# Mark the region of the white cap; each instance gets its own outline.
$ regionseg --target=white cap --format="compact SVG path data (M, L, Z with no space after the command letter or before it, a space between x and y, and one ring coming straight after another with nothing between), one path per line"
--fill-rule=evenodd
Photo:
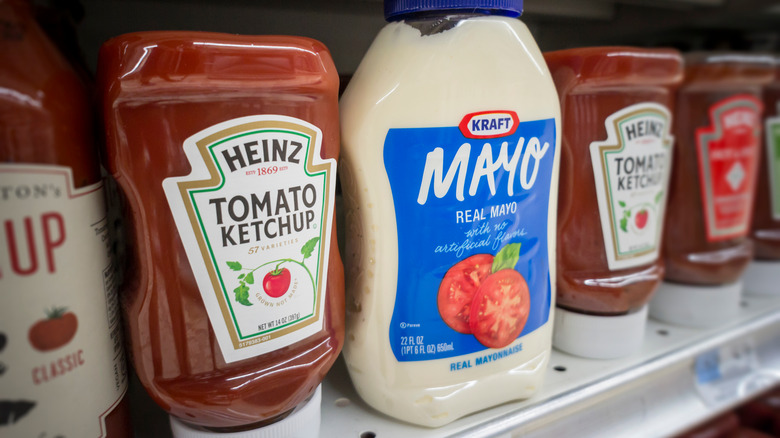
M320 424L321 385L319 385L310 399L305 403L295 408L291 414L279 421L257 429L237 432L220 433L187 424L175 417L169 417L174 438L212 438L216 437L225 438L309 438L319 436Z
M709 286L691 285L663 282L652 298L650 304L650 317L663 322L687 327L702 328L715 327L735 318L739 311L742 287L742 281L729 284Z
M773 295L775 296L780 295L780 261L758 261L754 260L748 266L743 276L745 294L752 295Z
M559 308L555 310L553 337L553 346L560 350L577 356L594 359L613 359L629 355L637 351L641 347L643 340L648 311L647 306L643 306L640 310L626 315L612 316L598 316L582 314Z

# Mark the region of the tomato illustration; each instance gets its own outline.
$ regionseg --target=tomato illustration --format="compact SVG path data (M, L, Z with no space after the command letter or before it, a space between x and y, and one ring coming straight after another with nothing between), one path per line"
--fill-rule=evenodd
M43 352L53 350L62 347L72 340L78 328L78 321L75 314L66 310L66 308L55 308L47 312L47 318L38 321L28 330L28 338L31 345L36 349Z
M648 215L649 217L648 211L645 209L641 209L635 216L635 224L638 229L642 229L646 226L648 219Z
M489 254L477 254L463 260L450 267L440 284L437 300L439 313L446 324L457 332L468 334L472 333L469 323L473 298L477 290L485 279L490 274L494 256Z
M291 276L290 271L286 268L278 268L266 274L263 280L263 288L267 295L271 297L276 298L283 296L288 291L291 281Z
M530 302L530 297L528 285L522 275L514 269L503 269L488 276L479 287L471 304L469 326L474 335L480 343L489 348L502 348L512 343L522 331L529 316Z

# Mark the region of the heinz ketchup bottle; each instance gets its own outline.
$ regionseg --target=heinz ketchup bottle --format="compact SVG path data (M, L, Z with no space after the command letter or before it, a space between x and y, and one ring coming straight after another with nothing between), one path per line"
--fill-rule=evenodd
M334 206L336 161L339 152L338 75L326 47L314 40L287 36L245 36L192 32L151 32L124 35L106 42L100 52L98 75L105 124L108 164L119 185L128 224L129 264L121 291L135 370L150 396L171 414L175 436L208 436L212 433L250 431L252 437L278 432L308 437L319 432L319 384L341 350L344 327L343 271L335 240Z
M761 100L762 87L771 81L773 76L771 57L737 53L692 53L685 56L686 68L685 77L677 96L674 131L677 143L671 180L666 232L664 236L665 280L651 301L650 314L654 318L679 325L701 327L716 326L737 315L742 288L742 275L753 255L753 243L749 236L760 157L763 106Z
M641 347L647 315L647 304L664 277L663 261L660 256L674 140L671 131L675 92L682 80L682 58L679 52L669 49L647 49L628 47L588 47L549 52L544 55L557 86L562 106L562 152L558 214L558 294L553 343L556 348L581 356L606 359L628 355Z
M131 437L126 397L127 381L117 298L115 270L109 255L111 246L102 179L92 135L92 120L86 88L67 60L48 39L32 17L30 3L18 0L0 0L0 219L0 435L10 437Z

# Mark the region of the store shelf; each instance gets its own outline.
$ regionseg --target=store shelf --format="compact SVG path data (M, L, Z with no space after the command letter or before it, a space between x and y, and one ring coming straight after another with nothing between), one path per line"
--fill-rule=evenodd
M398 422L373 410L360 400L349 380L344 362L340 358L323 385L321 437L369 438L406 437L498 437L521 436L530 438L576 436L581 437L672 436L754 397L764 390L780 382L780 297L752 297L744 299L737 319L724 323L722 328L705 330L678 327L649 320L643 350L629 358L607 361L582 359L557 351L553 352L546 381L540 393L529 400L507 404L471 415L439 429L427 429Z

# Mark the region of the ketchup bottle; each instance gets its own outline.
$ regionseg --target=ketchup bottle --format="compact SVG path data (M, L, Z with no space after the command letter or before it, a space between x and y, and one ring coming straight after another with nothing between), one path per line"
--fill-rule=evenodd
M745 294L780 294L780 243L780 63L776 57L774 71L774 80L764 88L763 98L765 119L764 124L765 135L758 172L758 182L751 234L755 248L755 258L748 266L744 276L745 282Z
M344 333L343 269L335 240L334 214L336 163L339 151L338 75L327 49L315 40L284 36L242 36L194 32L151 32L122 35L105 43L99 56L98 84L102 97L108 164L118 183L128 225L128 266L121 292L136 373L151 397L171 415L175 436L207 436L212 433L251 431L253 437L283 429L295 436L312 436L319 431L319 384L341 350Z
M647 314L647 303L663 278L663 265L660 252L674 140L671 134L675 92L682 80L682 57L677 51L669 49L644 49L628 47L597 47L572 49L546 53L545 57L558 89L562 108L562 153L558 210L558 281L557 304L553 342L556 348L584 357L613 358L630 354L641 346Z
M753 254L753 244L749 237L760 155L763 105L761 99L762 88L773 79L772 57L733 53L694 53L686 56L686 77L679 91L675 119L675 136L677 140L675 151L664 245L666 268L665 281L651 302L650 316L663 321L688 326L714 326L737 315L742 287L741 277Z
M92 119L86 87L66 59L47 38L33 18L29 2L17 0L0 0L0 203L0 378L0 435L12 437L130 437L126 373L114 266L109 255L111 242L105 206L104 189L92 133Z

